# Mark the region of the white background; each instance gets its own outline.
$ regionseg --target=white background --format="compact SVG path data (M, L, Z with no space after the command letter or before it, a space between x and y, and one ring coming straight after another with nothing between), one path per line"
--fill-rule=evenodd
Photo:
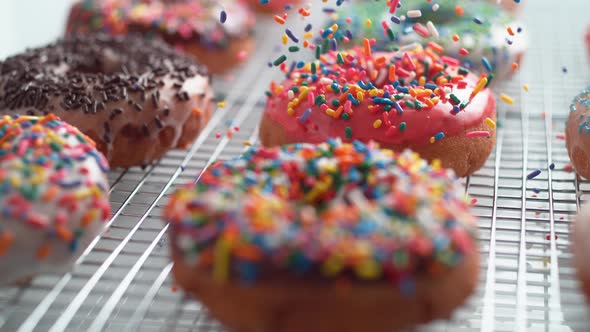
M39 46L50 42L64 34L63 33L66 19L71 0L0 0L0 59L19 52L28 47Z

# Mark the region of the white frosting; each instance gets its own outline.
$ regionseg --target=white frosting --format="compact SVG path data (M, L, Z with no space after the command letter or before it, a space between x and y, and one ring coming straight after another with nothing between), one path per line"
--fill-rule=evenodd
M112 140L106 143L106 151L102 151L110 161L115 148L113 140L122 129L129 124L137 128L146 123L149 127L149 139L157 140L161 131L168 127L174 128L174 136L171 147L176 147L181 136L184 125L196 108L204 112L209 106L213 99L213 92L209 84L209 77L197 75L184 81L181 88L177 89L172 86L177 81L172 79L169 74L161 78L165 85L157 88L160 92L160 99L158 107L154 107L149 95L145 102L140 101L139 94L128 93L137 103L144 107L142 111L138 112L124 100L108 103L107 109L101 110L94 114L86 114L81 109L75 110L66 110L61 107L62 97L52 99L45 110L53 109L51 113L80 129L84 133L103 142L106 131L104 124L109 123ZM175 95L177 91L187 92L190 98L186 101L179 101ZM25 114L33 108L25 107L17 109L9 110L11 114ZM123 109L123 113L111 119L111 111L118 108ZM154 121L157 116L160 120L164 127L157 128ZM169 116L164 116L163 109L170 109ZM88 85L86 89L90 95L93 87ZM0 86L0 95L4 93L4 87ZM42 115L39 110L33 115ZM145 160L144 163L148 164L152 160Z
M19 209L13 204L9 204L10 198L18 195L18 188L4 193L0 190L0 236L7 233L12 235L13 239L6 252L0 255L0 284L5 284L42 273L57 273L69 270L87 246L104 228L104 222L108 215L104 216L106 210L108 214L108 190L109 186L106 175L95 157L82 153L84 160L76 160L69 166L64 167L65 175L62 180L68 184L80 181L81 185L71 187L59 187L59 191L52 200L43 200L43 194L56 182L49 179L59 172L53 167L43 169L46 171L36 172L34 177L24 177L21 170L23 166L20 157L4 162L0 157L0 167L7 172L7 178L25 185L30 185L36 181L35 177L40 177L40 181L36 188L41 195L30 202L30 208L23 212L27 214L37 214L45 217L49 224L43 227L37 227L28 223L22 218L7 216L5 212L7 208ZM65 228L72 232L82 228L81 235L77 238L75 251L70 248L71 242L65 241L54 234L56 216L61 215L65 216ZM68 130L61 126L56 133L70 146L63 149L60 155L70 155L84 145L74 135L64 135ZM65 195L78 195L82 197L74 201L78 204L77 209L69 209L59 201ZM48 256L43 259L37 258L37 253L42 246L47 246L50 250ZM91 214L85 227L81 226L87 212ZM48 132L42 132L43 137ZM0 180L0 187L4 183ZM97 153L98 158L103 158Z

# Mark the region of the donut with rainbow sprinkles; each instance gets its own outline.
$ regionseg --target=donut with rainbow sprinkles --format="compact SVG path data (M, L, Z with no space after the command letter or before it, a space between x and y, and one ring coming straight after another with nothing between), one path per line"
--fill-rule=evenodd
M317 331L390 331L449 316L475 288L478 272L478 255L475 235L476 225L460 181L436 162L431 165L408 150L400 154L356 141L349 143L331 139L321 144L297 144L268 148L252 148L239 158L215 164L205 171L197 183L178 190L173 194L165 210L165 219L170 222L171 254L175 263L173 271L177 284L204 303L215 318L236 331L274 332Z
M104 229L106 220L110 217L109 194L107 177L108 165L102 154L97 151L93 142L78 130L53 115L39 117L14 115L10 116L0 116L0 272L0 285L13 283L43 273L60 273L70 269L89 243Z
M434 44L424 49L416 44L409 45L396 52L372 52L369 42L365 38L365 45L346 51L332 51L322 55L318 53L316 60L309 62L296 62L292 66L280 65L287 77L282 83L271 82L268 92L267 105L260 124L260 138L263 145L272 146L301 142L318 143L337 137L349 142L356 140L367 142L374 140L384 147L400 152L408 148L416 152L423 158L430 161L439 159L444 167L451 168L460 176L468 176L483 166L495 143L496 102L493 92L486 87L489 82L487 75L478 75L462 67L457 59L444 55L443 50Z

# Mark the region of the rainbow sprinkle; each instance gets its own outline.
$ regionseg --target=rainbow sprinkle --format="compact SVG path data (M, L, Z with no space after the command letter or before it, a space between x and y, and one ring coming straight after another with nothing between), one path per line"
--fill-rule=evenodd
M225 281L235 276L248 284L266 275L288 270L298 276L320 276L331 279L352 278L363 280L388 280L397 288L402 280L410 281L425 275L433 276L460 263L465 255L475 251L475 219L469 212L469 202L459 181L437 163L430 165L410 151L398 154L356 141L350 144L335 139L318 145L304 144L287 145L279 148L253 148L237 159L217 163L205 172L198 182L174 193L165 211L166 218L171 224L171 234L175 249L186 262L210 270L214 279Z

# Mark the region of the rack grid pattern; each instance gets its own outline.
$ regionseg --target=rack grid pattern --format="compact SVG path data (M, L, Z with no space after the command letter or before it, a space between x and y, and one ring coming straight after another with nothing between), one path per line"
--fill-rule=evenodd
M590 8L586 0L562 0L558 6L551 0L531 0L523 15L530 39L528 54L516 78L496 89L514 96L515 105L499 104L497 146L483 169L465 180L466 190L477 202L472 209L479 216L481 262L480 287L467 304L457 312L451 321L436 323L419 329L439 331L590 331L590 313L579 290L571 263L569 236L571 221L590 190L590 185L564 169L569 162L564 142L560 139L570 99L588 82L588 64L582 40L585 14ZM90 245L73 271L64 275L45 275L37 277L28 285L0 288L0 331L194 331L203 332L224 331L219 324L209 319L199 303L184 296L181 290L176 290L170 277L172 266L168 258L166 226L160 218L169 191L179 184L194 181L211 162L236 156L245 150L244 141L256 145L258 120L265 104L263 92L270 80L280 78L275 70L268 70L263 63L251 63L237 73L232 81L221 80L218 88L229 93L224 98L228 107L217 110L207 127L188 151L172 151L157 164L146 169L132 169L110 173L112 214L108 230ZM273 44L282 32L267 28L271 21L259 25L260 46L255 59L269 60L277 54ZM542 174L531 181L525 177L534 169L542 169ZM225 133L229 126L240 126L231 139ZM529 84L529 92L523 92L522 84ZM548 169L551 163L555 164L555 170Z

